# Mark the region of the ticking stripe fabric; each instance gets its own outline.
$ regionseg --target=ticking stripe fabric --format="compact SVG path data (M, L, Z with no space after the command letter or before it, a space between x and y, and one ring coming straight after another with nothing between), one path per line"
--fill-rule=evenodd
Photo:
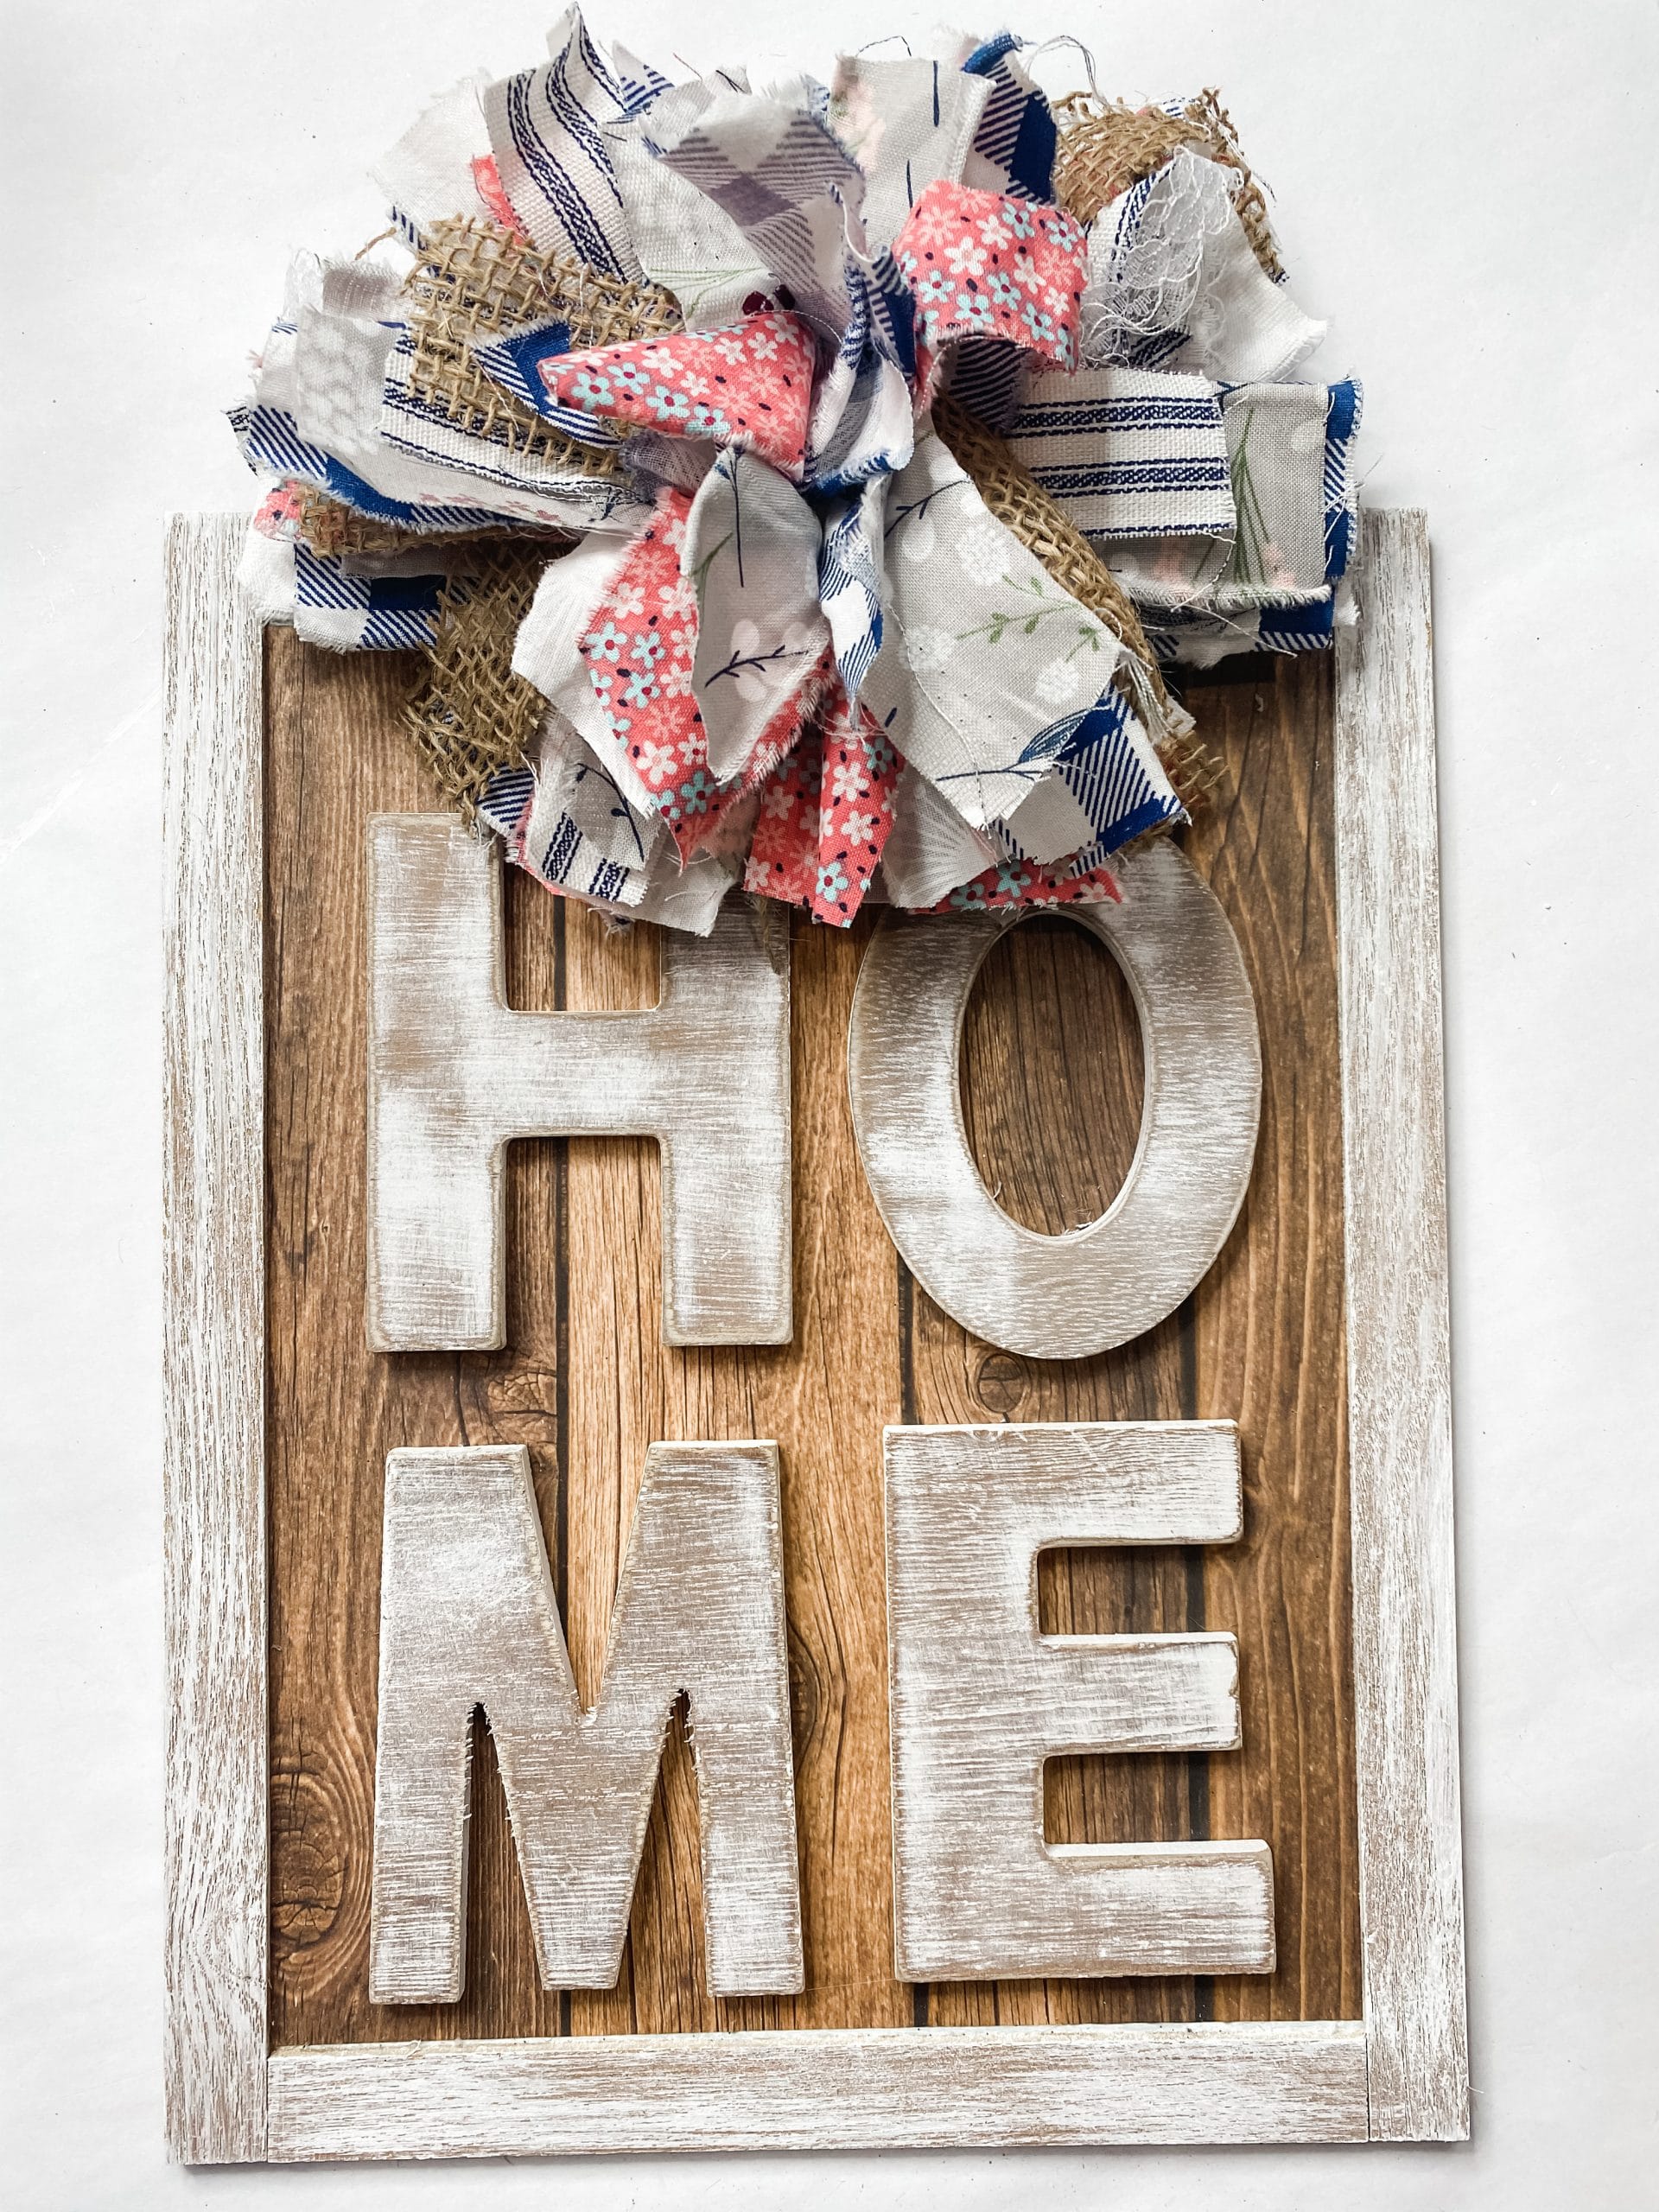
M1179 535L1231 536L1234 518L1227 442L1218 389L1204 377L1113 366L1032 376L1009 436L1018 457L1087 536L1117 538Z
M608 149L607 130L626 121L667 87L667 79L652 72L630 79L615 73L588 33L579 9L571 9L550 36L550 60L541 67L502 79L484 92L484 110L500 188L532 244L543 251L570 250L594 268L607 274L637 279L643 272L629 232Z
M1151 662L1323 648L1349 613L1358 386L1291 381L1319 330L1281 283L1256 194L1213 95L1165 111L1200 119L1179 132L1092 92L1050 108L1021 36L935 35L923 51L877 41L840 60L830 80L731 63L682 81L595 39L571 5L531 67L465 80L431 105L378 170L414 269L300 257L235 429L247 460L270 483L241 574L260 612L335 650L448 650L452 606L498 613L455 727L473 756L498 710L512 734L480 813L539 882L610 912L703 931L736 883L844 925L868 896L925 909L1114 897L1113 855L1185 817L1166 765L1192 727ZM1007 437L1029 499L1005 506L979 424ZM1100 158L1084 190L1079 131Z
M429 646L434 641L444 575L376 576L348 574L338 559L316 555L302 541L294 545L296 598L294 617L296 632L302 640L340 651L392 651Z

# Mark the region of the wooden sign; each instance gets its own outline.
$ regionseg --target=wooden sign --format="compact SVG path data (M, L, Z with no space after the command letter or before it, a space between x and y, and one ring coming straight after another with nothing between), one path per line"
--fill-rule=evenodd
M708 943L626 931L546 895L434 808L398 717L408 673L397 656L328 656L257 630L232 590L239 521L181 521L170 539L168 1281L168 2129L174 2156L193 2163L753 2148L1448 2139L1467 2132L1427 541L1421 515L1366 518L1358 626L1335 655L1194 678L1188 699L1229 779L1209 818L1128 862L1126 902L1065 919L862 918L844 933L733 901Z

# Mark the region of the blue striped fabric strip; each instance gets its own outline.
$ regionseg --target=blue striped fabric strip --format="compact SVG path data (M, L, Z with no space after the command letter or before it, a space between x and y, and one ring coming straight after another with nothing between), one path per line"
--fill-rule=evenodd
M471 531L499 523L499 516L478 508L413 504L385 497L321 448L300 437L293 416L283 410L256 404L232 410L230 418L249 466L307 482L365 516L416 531L432 533Z
M1009 436L1015 454L1081 531L1093 537L1144 538L1192 534L1230 537L1235 518L1226 436L1217 389L1201 376L1110 365L1068 374L1046 372L1031 378Z
M1345 379L1328 388L1323 480L1327 582L1333 583L1345 574L1353 553L1357 527L1357 491L1352 474L1352 450L1362 423L1363 388L1355 379Z
M528 768L500 771L490 781L478 810L480 818L504 838L512 859L550 887L613 905L638 904L644 889L643 872L613 861L597 850L567 812L558 814L543 842L538 826L533 833L539 849L531 849L537 782Z
M376 577L346 575L339 561L315 554L302 542L295 542L296 631L303 640L342 651L401 650L429 646L434 640L444 577L439 575L414 577Z
M611 448L620 442L620 435L613 425L576 409L553 402L536 367L540 359L562 358L571 352L569 321L556 315L504 337L472 342L471 351L486 373L516 398L537 410L557 430L580 443Z
M655 98L666 83L651 73L620 79L587 30L579 10L569 10L567 42L547 64L491 85L483 99L500 186L534 244L543 251L569 250L603 273L632 278L640 275L605 134Z

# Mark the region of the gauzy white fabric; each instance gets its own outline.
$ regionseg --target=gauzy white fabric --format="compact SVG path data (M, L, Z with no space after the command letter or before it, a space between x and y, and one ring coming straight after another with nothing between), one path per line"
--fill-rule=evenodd
M1187 340L1160 365L1198 371L1226 385L1281 378L1325 338L1327 325L1303 313L1285 285L1275 283L1263 269L1229 199L1229 219L1206 227L1197 293L1187 317ZM1203 164L1214 173L1208 187L1210 194L1226 193L1225 172L1214 164Z
M1082 304L1082 354L1085 365L1136 358L1139 347L1168 332L1185 333L1199 292L1208 238L1237 223L1223 173L1217 165L1182 148L1158 171L1139 181L1103 209L1090 231L1089 276Z
M1232 553L1232 533L1230 528L1225 536L1160 536L1136 539L1100 540L1097 548L1109 568L1141 607L1179 607L1203 600L1212 592L1227 569Z
M293 541L272 538L251 527L245 538L237 572L237 585L256 621L262 625L294 626L296 613L296 549Z

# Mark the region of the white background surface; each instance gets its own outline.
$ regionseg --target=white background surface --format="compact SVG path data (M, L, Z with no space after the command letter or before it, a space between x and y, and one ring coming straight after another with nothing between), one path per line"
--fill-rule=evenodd
M1503 2207L1651 2203L1656 2141L1655 13L1644 0L1031 9L1014 19L1034 35L1064 27L1086 38L1104 85L1144 98L1217 82L1276 195L1275 213L1299 296L1333 321L1331 371L1367 384L1371 501L1427 507L1434 543L1446 926L1465 1792L1475 2096L1475 2141L1460 2149L569 2162L560 2165L190 2173L168 2170L161 2150L161 1738L158 1338L160 529L165 510L250 504L250 488L218 413L260 339L291 247L354 248L382 226L365 168L431 95L476 65L527 67L555 0L178 0L10 10L3 99L9 281L4 534L6 770L0 808L6 2139L0 2192L22 2208L576 2206ZM783 48L806 10L620 1L595 26L702 67L760 42ZM823 10L848 48L907 22L889 0Z

